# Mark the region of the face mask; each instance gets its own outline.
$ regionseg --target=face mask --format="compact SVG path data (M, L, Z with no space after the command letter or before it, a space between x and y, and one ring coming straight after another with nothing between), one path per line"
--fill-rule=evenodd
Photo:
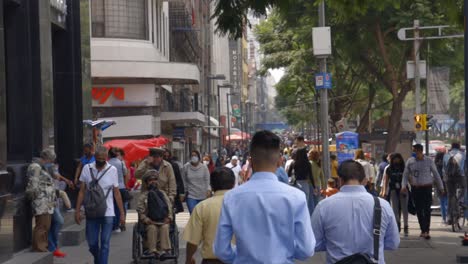
M101 168L104 166L105 166L106 162L107 161L103 161L97 160L95 161L96 163L96 167Z
M54 163L45 163L44 166L46 169L49 169L53 167L54 165Z
M191 163L194 164L198 163L199 161L198 157L194 156L192 157L191 158Z
M208 166L209 165L209 161L203 161L204 165Z
M155 183L151 184L148 186L149 191L150 190L154 190L157 189L157 184Z
M417 154L414 152L410 155L415 158L417 157Z

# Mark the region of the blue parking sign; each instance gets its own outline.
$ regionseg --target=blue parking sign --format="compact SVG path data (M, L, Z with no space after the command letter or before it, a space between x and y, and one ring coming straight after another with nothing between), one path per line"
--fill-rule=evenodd
M316 89L331 89L332 87L332 77L330 73L319 73L315 75L315 85Z

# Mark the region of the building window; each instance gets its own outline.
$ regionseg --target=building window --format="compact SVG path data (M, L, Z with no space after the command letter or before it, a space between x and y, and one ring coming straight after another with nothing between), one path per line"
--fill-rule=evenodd
M148 11L147 0L134 0L130 1L126 0L91 0L92 37L116 38L139 39L149 40L148 27Z

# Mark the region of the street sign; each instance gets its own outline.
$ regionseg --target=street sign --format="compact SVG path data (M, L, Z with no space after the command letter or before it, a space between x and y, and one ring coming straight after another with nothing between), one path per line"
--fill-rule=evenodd
M415 73L415 65L414 61L407 61L406 67L407 75L407 79L414 79ZM419 70L420 78L422 79L426 79L427 72L426 69L427 68L426 61L424 60L420 60L419 63Z
M319 73L315 75L315 85L316 89L331 89L332 87L332 77L330 73Z

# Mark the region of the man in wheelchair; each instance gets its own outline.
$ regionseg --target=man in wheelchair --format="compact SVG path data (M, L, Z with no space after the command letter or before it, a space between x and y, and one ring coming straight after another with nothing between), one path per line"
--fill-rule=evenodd
M149 254L153 254L160 259L165 259L169 257L171 252L170 231L170 224L172 220L172 207L169 199L165 193L158 189L158 179L159 173L155 170L148 170L142 178L142 191L138 199L137 210L140 223L144 225L144 229L146 233L145 246Z

